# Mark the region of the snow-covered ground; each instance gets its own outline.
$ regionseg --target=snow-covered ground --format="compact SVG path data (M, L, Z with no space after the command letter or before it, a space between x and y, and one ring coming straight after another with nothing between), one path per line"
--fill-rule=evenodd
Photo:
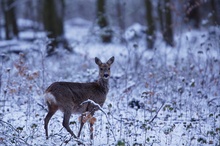
M99 111L94 114L97 120L94 126L94 140L90 141L89 136L89 128L87 123L83 129L80 139L85 145L93 144L91 145L148 145L159 146L170 145L174 146L185 145L220 145L220 35L219 28L213 28L196 31L190 31L182 30L181 34L176 33L175 38L176 45L172 48L165 45L161 38L160 34L157 35L156 50L145 50L144 36L134 39L129 39L133 36L126 36L128 41L122 44L117 41L110 44L103 44L98 41L98 37L95 34L92 23L80 19L76 19L66 23L66 36L74 49L73 54L59 48L56 55L46 58L45 48L47 41L43 33L22 32L21 37L28 38L33 36L39 38L34 42L30 43L18 40L0 42L1 51L0 80L0 145L73 145L77 143L62 126L63 116L61 112L57 112L50 121L49 126L49 132L50 138L46 140L44 128L44 118L47 112L47 107L44 101L43 93L47 86L56 81L65 81L88 82L96 80L98 75L97 67L94 61L95 55L104 61L115 55L115 61L112 67L112 76L110 80L110 90L103 108L107 116L103 112ZM79 129L78 115L72 115L70 122L70 127L76 134ZM133 30L142 29L136 23ZM126 32L125 35L132 35L132 33Z

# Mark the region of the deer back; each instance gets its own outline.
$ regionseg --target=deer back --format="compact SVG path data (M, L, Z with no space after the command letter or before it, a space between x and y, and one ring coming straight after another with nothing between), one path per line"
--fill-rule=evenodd
M61 110L66 112L76 113L80 113L80 114L88 110L90 110L94 108L94 106L90 105L87 103L82 105L82 101L83 102L89 99L90 99L102 106L105 101L108 91L107 87L101 86L98 82L84 83L64 82L55 82L48 87L46 91L47 96L51 98L45 99L49 102L52 102L49 104L56 104L59 108Z

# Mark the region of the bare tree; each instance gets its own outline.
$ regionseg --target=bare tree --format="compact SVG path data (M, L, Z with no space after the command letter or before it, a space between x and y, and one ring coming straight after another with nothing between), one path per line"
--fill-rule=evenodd
M158 14L159 18L160 28L163 35L163 38L166 43L167 44L171 46L174 46L173 33L173 24L172 20L171 5L170 0L162 0L164 1L159 1L157 11L158 9Z
M15 5L16 7L15 2L15 0L1 0L2 9L4 17L4 23L5 35L5 39L8 40L13 39L11 38L17 37L18 39L18 35L19 33L17 23L16 16Z
M47 51L48 55L52 55L55 51L56 48L60 45L62 45L64 49L67 49L68 51L72 51L71 47L69 46L67 41L64 35L64 23L63 25L64 11L65 7L64 0L43 0L43 19L44 29L45 29L47 33L47 37L51 40L50 41L47 46Z
M194 27L192 28L199 28L200 24L200 12L199 8L201 4L200 0L188 0L186 6L186 17L185 21L188 23L192 23L190 24Z
M101 29L101 36L102 42L107 43L111 42L112 40L112 30L110 29L106 14L106 1L104 0L97 0L97 14L98 24Z
M147 38L147 46L150 50L151 49L154 47L154 42L156 37L155 36L155 26L153 17L153 13L152 4L151 0L145 0L146 13L147 27L147 32L146 30L147 35L146 40Z
M116 0L116 13L117 17L113 17L117 19L116 21L118 22L118 27L120 28L119 33L120 35L119 36L121 42L125 41L124 40L122 35L121 34L123 34L125 30L126 26L125 21L125 8L126 2L123 0Z
M173 35L173 27L172 18L171 7L170 0L165 0L165 29L163 35L165 41L168 45L173 46L174 46Z
M116 1L117 15L118 15L117 19L120 29L125 30L125 19L124 21L125 15L125 1L119 0L121 1Z
M215 26L216 25L220 25L220 8L219 10L220 6L220 1L218 0L211 0L210 3L211 3L211 7L213 15L212 18Z

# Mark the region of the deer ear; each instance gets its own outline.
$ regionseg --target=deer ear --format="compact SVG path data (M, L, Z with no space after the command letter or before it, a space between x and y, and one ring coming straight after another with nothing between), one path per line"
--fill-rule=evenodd
M101 65L102 63L100 59L96 57L95 58L95 62L97 65Z
M111 65L114 61L114 56L112 56L107 62L107 64Z

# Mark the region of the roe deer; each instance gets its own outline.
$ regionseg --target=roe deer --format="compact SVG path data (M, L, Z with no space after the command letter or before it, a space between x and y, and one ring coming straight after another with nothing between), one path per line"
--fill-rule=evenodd
M106 96L109 90L109 86L110 70L111 65L114 61L114 57L111 57L106 63L102 63L101 60L96 57L95 58L95 62L99 67L99 78L97 82L82 83L70 82L55 82L50 85L46 90L45 92L45 96L46 102L48 106L48 112L44 120L44 126L47 140L48 138L48 125L49 121L53 115L54 115L57 110L61 110L64 114L63 123L62 123L65 128L70 134L76 138L80 137L80 134L82 129L85 122L84 118L85 114L89 112L90 115L93 116L95 112L99 109L96 105L89 103L90 102L82 103L88 100L91 100L98 104L102 107L106 99ZM71 114L81 114L80 123L80 128L77 137L76 136L70 128L69 125L69 121ZM92 127L94 122L90 122L90 129L91 133L90 138L93 139Z

